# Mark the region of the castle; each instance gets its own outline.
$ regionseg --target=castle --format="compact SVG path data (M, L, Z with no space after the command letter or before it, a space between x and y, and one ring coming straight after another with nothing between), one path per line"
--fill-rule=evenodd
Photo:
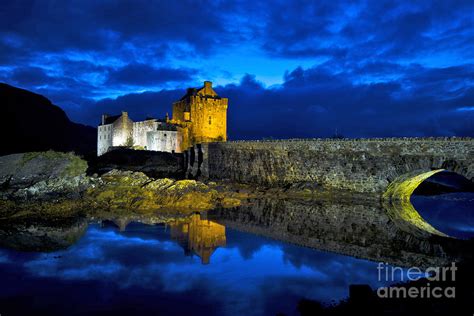
M133 122L125 111L120 115L111 116L104 114L98 129L97 155L101 156L110 150L117 147L127 147L136 149L180 153L197 143L220 142L227 140L227 115L228 99L219 97L212 87L212 82L206 80L202 88L189 88L184 96L179 100L173 103L173 110L171 120L167 114L165 119L157 119L149 118L143 121Z

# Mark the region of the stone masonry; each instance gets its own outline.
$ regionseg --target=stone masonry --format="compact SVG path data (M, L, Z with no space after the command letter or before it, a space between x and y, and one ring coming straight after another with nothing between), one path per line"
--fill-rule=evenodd
M474 138L384 138L362 139L308 139L265 141L242 141L202 144L194 147L187 151L185 159L189 177L199 177L214 180L224 180L268 186L283 186L298 183L314 183L328 189L339 189L357 192L372 192L383 193L391 182L402 175L415 172L421 173L437 169L444 169L456 172L470 180L474 180Z

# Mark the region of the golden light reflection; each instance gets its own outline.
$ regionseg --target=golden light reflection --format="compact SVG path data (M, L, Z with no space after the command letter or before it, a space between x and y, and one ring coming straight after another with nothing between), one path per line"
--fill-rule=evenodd
M435 174L444 171L444 169L436 169L438 170L422 171L416 171L400 176L391 183L383 195L382 201L383 205L391 219L403 230L408 230L416 235L431 234L442 236L447 236L426 222L411 203L410 198L417 187L425 180Z
M206 219L201 219L201 214L195 214L184 220L178 220L169 224L170 230L171 238L177 241L185 250L187 254L193 253L199 256L201 259L202 264L210 264L210 258L217 247L225 246L226 242L225 226L219 224Z

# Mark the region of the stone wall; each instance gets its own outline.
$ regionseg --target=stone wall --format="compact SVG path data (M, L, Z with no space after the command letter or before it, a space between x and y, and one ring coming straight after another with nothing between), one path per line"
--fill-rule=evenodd
M117 120L113 122L112 127L112 146L126 146L130 140L134 141L133 140L133 122L128 116L128 112L122 112L122 115Z
M148 140L147 133L152 131L156 131L158 126L158 121L157 123L155 119L152 119L148 120L136 122L133 122L133 145L143 147L141 148L146 149L153 150L148 148L147 149L148 144Z
M165 130L154 130L156 131L151 131L147 133L147 150L167 152L180 152L181 148L180 147L180 138L177 131Z
M97 155L99 156L107 152L108 150L112 145L112 124L108 124L106 125L102 125L98 126L97 145Z
M195 143L200 143L216 141L225 141L227 138L226 134L227 110L227 99L223 98L217 99L197 96L193 98L193 102L191 104L192 137L194 138Z
M435 169L444 169L456 172L474 181L474 139L470 138L375 138L371 139L309 139L266 141L242 141L202 144L190 150L187 156L197 157L191 162L188 158L188 173L192 176L199 176L213 180L225 180L269 186L284 186L297 183L315 183L325 188L347 190L357 192L384 192L389 184L398 177L411 172L425 172Z

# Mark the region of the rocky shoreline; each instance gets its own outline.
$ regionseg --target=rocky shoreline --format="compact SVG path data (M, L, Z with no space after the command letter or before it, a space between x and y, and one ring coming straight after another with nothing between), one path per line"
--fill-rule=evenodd
M140 172L112 170L100 176L96 174L89 176L87 172L88 166L87 162L74 154L49 151L44 152L16 154L0 157L0 219L20 217L33 217L56 216L63 217L74 216L86 213L90 215L98 211L124 210L142 212L155 212L160 210L193 211L207 210L219 206L238 206L244 194L230 190L224 185L219 185L212 182L206 184L195 180L177 180L168 178L154 179Z
M344 193L323 191L317 186L310 187L306 184L296 184L290 187L278 188L253 187L246 185L231 183L202 182L188 179L154 178L142 172L113 169L101 175L94 174L88 175L89 167L87 162L72 153L48 151L31 153L15 154L0 157L0 219L16 217L66 217L84 214L92 215L96 212L125 210L129 212L150 213L161 211L180 211L187 212L208 210L218 207L236 207L247 199L259 197L289 197L330 199L335 196L339 199L344 199ZM378 199L366 195L358 197L351 194L350 199Z
M272 235L278 227L285 234L294 233L300 237L303 231L313 232L322 231L316 235L329 236L331 230L323 231L347 219L360 219L364 224L360 226L365 233L363 239L374 232L377 222L387 226L389 235L393 237L392 229L410 240L442 240L449 242L448 238L431 230L411 205L382 203L380 195L362 194L323 190L319 186L306 183L298 183L284 187L259 187L227 182L217 183L183 179L159 178L151 177L142 172L112 169L101 175L88 173L89 167L87 162L74 154L48 151L44 152L17 154L0 157L0 235L3 245L14 245L16 239L22 248L30 250L63 248L73 243L83 233L86 223L112 221L119 227L125 227L128 222L163 223L184 219L196 212L204 214L212 210L222 219L237 218L245 222L257 221L255 225L263 224ZM366 222L371 210L377 210L374 223ZM351 223L344 226L351 232L358 227ZM296 208L290 205L303 205ZM373 236L374 240L381 237Z

